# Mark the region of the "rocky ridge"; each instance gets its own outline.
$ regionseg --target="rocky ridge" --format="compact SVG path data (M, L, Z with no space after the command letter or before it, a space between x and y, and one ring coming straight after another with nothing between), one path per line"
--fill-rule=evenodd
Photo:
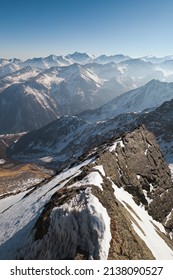
M45 199L40 209L37 201L33 208L42 213L33 221L28 221L30 226L26 233L27 237L14 253L13 257L20 259L155 259L166 259L173 258L173 244L171 239L173 228L173 219L172 214L173 204L172 200L173 188L170 172L152 133L148 132L144 126L140 126L132 132L125 134L121 139L113 138L91 152L88 159L84 159L53 178L50 182L40 187L38 203ZM20 201L24 205L28 201L34 200L37 189L33 189ZM45 195L52 192L48 199L41 191L51 184ZM159 241L161 249L157 246Z

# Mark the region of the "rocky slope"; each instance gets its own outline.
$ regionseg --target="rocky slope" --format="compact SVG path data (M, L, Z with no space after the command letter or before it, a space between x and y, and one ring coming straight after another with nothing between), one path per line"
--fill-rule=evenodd
M68 116L62 117L48 125L38 130L32 131L20 138L14 145L10 146L7 150L8 157L18 161L27 162L38 162L41 164L53 166L59 169L75 162L77 158L114 136L120 136L124 132L134 128L135 127L134 120L137 116L134 114L129 114L125 115L121 115L106 121L94 123L87 122L76 116Z
M118 259L173 259L173 244L171 238L173 230L173 218L172 214L173 204L172 198L173 188L169 169L155 140L154 136L146 130L144 126L140 126L131 133L126 134L120 139L113 138L93 150L67 169L28 192L21 193L8 200L1 200L1 212L0 255L1 259Z
M143 114L139 117L138 122L140 124L144 123L146 125L147 129L153 132L157 139L157 141L161 147L163 153L167 161L167 162L172 163L173 157L173 141L172 137L173 133L172 125L173 117L173 98L172 100L164 102L164 103L153 111L148 113Z

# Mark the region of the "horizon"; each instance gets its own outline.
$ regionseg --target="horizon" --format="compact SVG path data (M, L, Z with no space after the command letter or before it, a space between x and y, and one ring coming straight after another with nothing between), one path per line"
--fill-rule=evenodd
M173 53L173 38L171 30L173 23L173 19L172 15L173 9L173 3L169 0L147 0L143 1L133 0L102 0L104 1L92 0L83 1L77 0L51 0L42 2L41 0L25 2L25 4L22 0L10 1L1 4L2 14L0 18L0 32L2 40L0 50L0 57L14 58L15 57L24 60L28 58L41 57L45 57L50 54L61 55L72 53L76 51L90 53L96 56L103 54L111 55L122 53L131 57L142 57L152 54L157 57L163 57Z
M98 58L100 56L104 55L108 57L111 56L116 56L120 55L129 56L130 59L134 59L149 58L156 58L160 59L173 56L173 53L167 54L162 56L158 56L151 54L146 54L141 56L137 56L135 57L125 53L114 53L110 54L102 53L98 55L92 54L94 53L90 53L84 52L74 51L74 52L63 54L58 54L58 55L54 53L48 53L47 55L41 56L37 56L27 57L24 59L23 59L19 57L0 57L0 59L4 59L8 60L13 59L20 59L21 61L25 61L31 59L42 58L46 58L50 56L61 56L65 57L69 55L72 55L76 53L82 54L86 54L94 56L94 58Z

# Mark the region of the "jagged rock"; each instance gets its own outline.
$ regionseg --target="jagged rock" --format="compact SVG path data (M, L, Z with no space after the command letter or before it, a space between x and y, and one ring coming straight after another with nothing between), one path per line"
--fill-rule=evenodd
M173 207L172 194L173 196L173 187L169 168L163 158L162 154L153 134L147 131L144 126L141 126L133 132L123 136L121 142L118 142L115 148L112 152L106 152L101 156L101 160L103 163L108 176L112 178L116 185L123 188L133 195L136 203L140 204L140 203L144 204L150 215L155 219L161 222L163 222L166 216L169 214Z

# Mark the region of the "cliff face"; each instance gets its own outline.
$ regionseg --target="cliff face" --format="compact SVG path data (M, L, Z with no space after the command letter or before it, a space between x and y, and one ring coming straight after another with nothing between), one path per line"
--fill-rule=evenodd
M111 151L108 155L108 152L101 155L101 161L105 161L105 169L107 173L112 179L118 187L122 187L127 191L132 194L135 201L138 205L143 204L150 215L155 219L163 223L165 218L170 213L172 206L173 188L169 169L163 157L159 147L155 140L154 135L146 130L144 126L141 126L133 132L127 134L111 148Z
M173 259L173 244L170 237L173 230L173 217L172 213L173 205L173 188L169 169L164 160L153 135L146 130L144 126L140 126L131 133L126 134L120 139L114 139L95 149L86 161L86 159L60 174L50 182L31 191L21 200L23 205L35 198L35 204L30 207L26 205L26 209L37 209L35 220L28 220L28 225L25 229L26 236L16 249L10 250L14 253L13 258L20 259L156 259Z

